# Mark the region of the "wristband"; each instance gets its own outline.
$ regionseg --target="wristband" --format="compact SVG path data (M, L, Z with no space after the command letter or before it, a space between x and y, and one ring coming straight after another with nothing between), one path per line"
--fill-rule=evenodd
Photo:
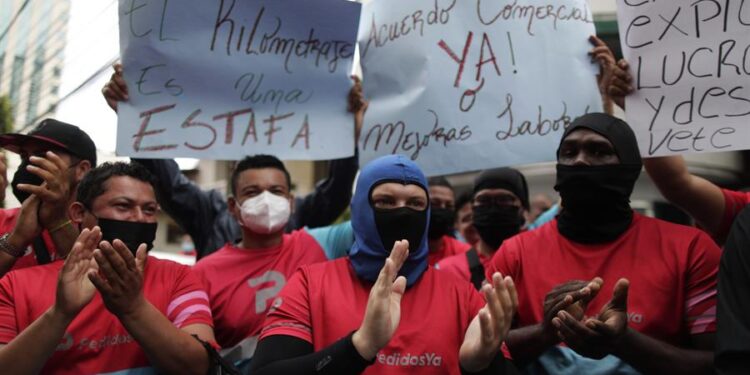
M15 258L19 258L25 254L25 249L18 249L12 246L8 241L10 233L4 233L0 238L0 250L10 255Z

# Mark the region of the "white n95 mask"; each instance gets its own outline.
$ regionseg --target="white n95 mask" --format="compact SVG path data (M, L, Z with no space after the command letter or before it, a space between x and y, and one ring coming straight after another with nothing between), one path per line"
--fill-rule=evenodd
M277 231L283 228L288 222L290 215L290 203L287 198L273 194L268 191L267 190L255 197L245 200L240 207L241 213L241 224L255 232L265 234L269 234Z

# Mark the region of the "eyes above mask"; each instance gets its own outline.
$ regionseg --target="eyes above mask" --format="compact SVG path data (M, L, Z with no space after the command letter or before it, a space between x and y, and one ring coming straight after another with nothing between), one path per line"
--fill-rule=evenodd
M287 198L273 194L268 191L264 191L257 196L245 200L242 205L238 205L241 215L240 223L247 228L257 233L268 234L276 232L284 228L289 220L291 213L290 201Z

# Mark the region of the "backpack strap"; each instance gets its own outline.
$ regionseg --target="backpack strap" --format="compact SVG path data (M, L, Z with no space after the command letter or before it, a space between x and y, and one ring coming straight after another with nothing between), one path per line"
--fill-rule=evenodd
M468 261L469 270L471 275L471 281L477 290L480 290L483 283L485 279L485 272L484 268L479 259L477 251L473 247L465 253Z

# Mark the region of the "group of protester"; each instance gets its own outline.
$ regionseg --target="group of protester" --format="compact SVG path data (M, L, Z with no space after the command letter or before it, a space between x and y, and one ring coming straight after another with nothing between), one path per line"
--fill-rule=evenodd
M446 178L426 178L416 164L402 155L383 156L359 168L357 156L330 162L330 176L304 198L292 195L291 178L282 161L271 155L248 156L234 165L228 199L216 190L204 191L188 180L172 160L141 159L97 165L96 148L89 135L72 125L48 118L28 134L0 135L0 146L21 156L22 162L9 184L22 207L0 210L0 369L7 374L54 373L66 374L225 373L278 374L511 374L750 373L750 301L746 287L750 278L750 208L750 194L722 189L688 172L681 156L641 160L635 136L627 123L606 113L591 113L575 119L564 131L557 154L556 190L561 194L559 205L532 202L524 175L513 167L480 171L469 194L457 198ZM628 203L643 166L666 198L692 215L700 228L683 226L640 215ZM199 259L193 268L149 256L162 209L193 238ZM632 91L626 61L617 61L602 41L592 37L592 56L602 66L599 85L604 95L623 107L623 97ZM120 65L102 92L113 109L128 96ZM358 80L348 97L358 135L366 105ZM541 205L558 214L543 214L532 224L530 210ZM352 220L331 225L349 207Z

